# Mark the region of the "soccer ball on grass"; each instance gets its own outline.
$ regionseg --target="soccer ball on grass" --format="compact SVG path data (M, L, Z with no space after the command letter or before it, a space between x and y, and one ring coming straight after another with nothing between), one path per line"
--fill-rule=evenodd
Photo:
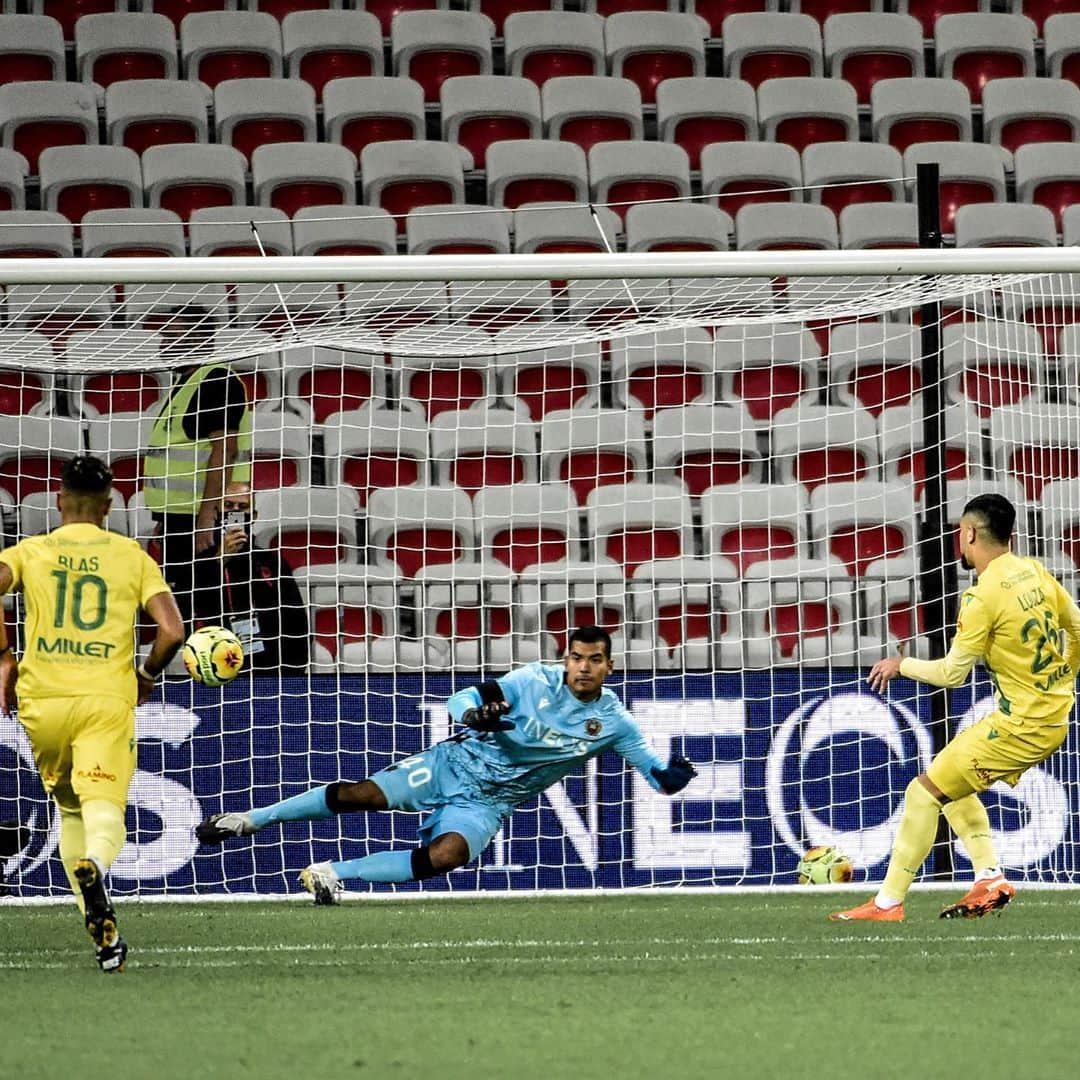
M853 879L854 867L850 859L833 846L818 846L808 850L799 862L797 868L798 880L801 885L818 885L849 882Z
M208 626L195 631L187 639L183 648L182 656L185 667L193 679L211 687L217 687L232 680L241 670L244 659L242 644L233 632L221 626Z

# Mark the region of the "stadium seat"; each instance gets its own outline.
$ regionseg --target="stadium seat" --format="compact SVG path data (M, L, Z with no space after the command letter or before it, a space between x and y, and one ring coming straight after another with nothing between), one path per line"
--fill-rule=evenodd
M679 6L678 0L580 0L583 10L595 13L606 18L614 14L625 11L647 10L652 11L676 11Z
M1080 320L1080 276L1069 274L1055 274L1042 278L1038 289L1024 287L1002 291L997 297L1000 314L1004 319L1023 322L1033 326L1040 337L1044 354L1047 358L1056 356L1066 363L1070 355L1064 336L1072 324ZM1070 207L1065 212L1065 245L1070 246L1080 243L1080 220ZM1060 384L1067 395L1072 393L1072 383Z
M584 505L588 495L595 487L608 484L620 484L647 479L646 447L643 420L638 413L615 409L576 410L547 413L540 427L541 478L566 482L580 504Z
M351 151L340 145L281 142L258 146L252 154L252 186L256 203L273 207L293 216L305 207L355 203L357 161Z
M511 139L492 144L488 150L486 160L487 202L491 206L515 209L523 205L541 202L586 202L588 198L587 158L581 147L573 143L538 139Z
M549 319L553 316L552 283L546 280L503 279L484 281L452 281L448 283L449 313L452 321L492 332L524 323Z
M667 79L656 88L657 129L660 140L676 143L687 152L692 170L700 168L702 152L707 145L716 142L728 142L757 139L758 129L757 102L753 87L743 80L711 77L682 77Z
M465 203L463 151L445 143L403 140L368 144L361 153L360 166L364 203L385 208L395 217L400 232L409 211L419 206Z
M1080 135L1080 87L1067 80L1040 78L1000 78L988 84L983 93L984 139L1015 153L1020 146L1030 143L1075 142Z
M1072 142L1060 143L1032 143L1019 147L1014 155L1016 194L1018 202L1032 203L1047 207L1053 213L1058 231L1063 231L1063 216L1069 208L1080 201L1080 146Z
M468 254L483 253L506 254L510 253L509 212L471 205L447 204L446 206L422 207L411 210L406 217L406 242L408 254Z
M911 145L925 142L972 141L971 99L967 87L959 81L932 78L882 79L871 90L871 122L874 142L889 143L903 154Z
M606 207L596 207L594 216L587 206L553 202L549 203L531 203L515 210L513 227L515 251L519 253L573 253L614 250L620 229L620 220L613 210Z
M368 543L374 555L376 565L389 566L395 563L402 574L410 578L428 566L455 562L471 557L474 547L472 506L466 492L456 488L407 486L379 489L372 492L368 501Z
M854 87L859 105L870 104L872 87L880 80L923 76L925 71L923 53L923 34L919 21L908 15L860 11L833 14L824 21L823 32L825 62L829 76L844 79Z
M612 342L610 360L612 401L615 406L642 408L646 420L652 420L656 410L679 407L695 402L711 403L715 393L713 370L713 341L708 331L702 328L687 327L621 337Z
M27 160L31 174L37 174L39 154L47 148L98 143L97 101L92 88L76 83L28 81L0 85L0 130L4 147L20 152Z
M245 202L245 163L242 153L230 146L191 144L152 146L142 155L142 169L147 205L174 211L183 221L188 221L194 212L206 208L239 205Z
M1013 477L1023 485L1026 495L1033 503L1038 504L1044 487L1048 482L1080 479L1080 408L1072 405L1039 404L997 408L990 416L990 435L994 456L994 467L1000 474Z
M912 484L916 500L921 499L927 475L922 406L914 403L887 409L879 415L881 437L883 470L885 481ZM943 434L941 478L945 483L983 476L982 446L979 418L967 405L951 405L942 410L939 420Z
M542 111L547 137L575 143L587 152L597 143L619 140L643 140L644 132L640 91L631 80L588 76L574 77L552 77L545 82L541 92Z
M279 551L294 571L312 564L357 563L358 557L356 517L359 509L355 493L345 488L291 486L277 490L257 491L255 497L257 516L252 525L252 537L255 544Z
M1046 72L1047 76L1054 78L1068 79L1075 83L1080 75L1080 13L1066 13L1053 14L1043 23Z
M789 144L801 153L809 144L821 142L857 141L859 129L856 97L853 89L848 83L838 80L819 78L784 78L765 80L757 89L758 111L763 139Z
M281 28L277 20L267 13L244 11L192 12L183 19L180 31L181 58L185 78L200 81L214 90L220 82L239 79L282 78L283 68Z
M760 204L744 205L735 216L735 232L738 250L828 250L838 248L838 229L834 213L827 206L794 203Z
M19 538L43 534L59 527L62 523L61 511L57 505L57 491L50 490L36 492L26 496L19 505ZM127 536L128 516L125 505L114 495L104 522L104 528L108 531Z
M159 330L163 333L162 352L170 362L181 356L211 351L213 337L231 317L230 295L226 284L179 283L174 281L163 285L143 285L125 290L119 314L124 325L133 329Z
M588 151L588 167L592 200L596 203L608 205L623 220L631 205L662 199L689 198L691 193L688 156L681 147L671 144L640 141L616 141L593 144Z
M44 370L37 371L5 368L0 360L0 416L4 417L4 424L8 423L8 418L20 415L48 415L56 411L56 378L53 372ZM44 335L18 330L10 331L0 330L0 355L36 353L41 356L48 356L52 349L51 341Z
M724 19L722 29L724 48L724 74L730 78L744 79L756 89L766 80L787 77L819 77L824 75L821 29L816 21L808 15L765 12L734 13Z
M136 208L88 211L81 220L81 252L83 257L92 258L115 256L140 257L168 256L183 257L186 253L183 224L178 215L169 210Z
M714 196L715 205L733 217L745 206L760 203L786 203L794 199L795 189L802 186L802 172L800 156L793 147L773 142L735 143L713 143L703 149L701 157L701 174L702 194Z
M469 0L465 5L470 12L482 14L491 21L495 37L503 37L506 20L519 13L549 13L553 10L561 14L564 8L563 0Z
M627 252L648 251L728 251L735 224L727 213L705 204L689 202L668 203L640 204L630 207L626 216L626 248Z
M1059 551L1072 562L1074 568L1080 561L1080 481L1071 478L1049 481L1043 486L1040 497L1042 532L1047 541L1047 557ZM1044 558L1044 564L1051 560Z
M945 529L953 535L953 548L956 559L960 558L959 543L956 535L964 506L973 498L979 495L993 493L1002 495L1010 501L1017 510L1017 522L1019 526L1013 537L1014 552L1023 556L1033 554L1031 542L1032 538L1025 527L1030 511L1024 486L1011 476L996 475L988 479L971 477L964 480L952 481L946 484Z
M800 485L745 483L734 487L726 485L704 492L700 498L705 554L729 558L741 577L758 561L800 557L806 554L808 496Z
M1034 42L1034 24L1023 16L981 13L975 14L947 14L939 17L934 26L934 36L937 70L940 77L959 80L968 88L973 104L979 105L985 87L990 81L1001 78L1030 77L1036 74Z
M326 83L339 78L381 76L384 70L381 29L377 18L368 11L304 10L289 13L281 21L283 57L287 77L306 81L313 87L318 101L323 101Z
M74 415L83 418L107 417L114 413L134 415L153 413L170 386L168 375L160 369L160 341L157 332L126 329L116 331L94 331L71 334L66 340L63 355L67 369L74 372L84 368L97 347L114 349L128 360L139 364L139 368L106 373L68 376L68 396Z
M234 355L238 345L246 350L262 349L229 361L232 371L244 384L249 404L254 410L272 412L288 411L283 398L283 377L280 344L271 334L244 327L231 327L215 331L213 339L213 349L219 355Z
M480 488L538 482L537 451L537 425L520 417L513 409L491 409L485 405L457 411L443 411L431 421L431 453L434 483L438 485L455 485L473 497Z
M85 83L94 83L107 88L115 82L132 79L163 79L174 80L178 78L177 42L176 31L171 21L163 15L148 13L88 14L79 19L75 27L75 63L79 79Z
M26 158L16 151L0 148L0 212L13 210L20 211L25 210L25 183L29 168Z
M955 221L955 242L957 247L1036 246L1053 247L1057 245L1057 234L1053 213L1045 207L1036 205L980 204L959 207Z
M605 52L603 20L594 14L547 10L515 12L506 19L504 27L505 68L508 75L528 78L541 88L550 77L601 76L605 74Z
M424 138L425 130L423 91L419 84L410 79L374 76L336 79L326 85L323 95L324 120L327 140L342 144L358 156L371 143L395 140L415 140Z
M600 396L601 352L599 343L587 342L536 349L527 344L519 351L513 350L514 342L522 339L521 331L509 327L495 335L496 350L494 358L498 393L507 399L523 402L532 421L540 421L550 413L576 408L591 409L598 405Z
M442 136L445 141L463 146L472 156L475 169L486 168L486 154L491 144L505 140L519 141L540 138L542 133L540 93L535 84L524 78L490 75L452 77L445 80L440 89Z
M77 223L89 210L139 207L143 199L142 174L138 155L127 147L107 146L62 146L43 150L39 160L42 208L60 213Z
M416 325L428 327L447 320L449 313L449 298L445 281L414 281L410 282L371 282L345 283L343 287L345 315L357 325L365 325L373 331L391 333Z
M438 102L442 83L452 76L489 75L493 72L490 22L480 15L457 11L438 11L434 12L403 12L394 19L391 29L391 50L395 75L414 78L423 88L425 102Z
M178 33L183 19L186 15L196 12L232 10L236 10L241 7L243 0L137 0L129 6L138 7L144 11L152 11L166 16L172 21Z
M103 459L113 473L114 505L110 513L119 512L142 490L142 465L151 429L155 420L154 415L108 414L88 421L86 425L89 452ZM155 527L151 519L149 527L140 531L131 529L133 524L139 525L128 515L128 520L123 532L149 540Z
M917 650L911 649L912 640L926 632L925 607L918 603L920 595L917 585L917 560L914 554L875 560L866 567L860 582L866 613L869 632L884 645L890 638L908 644L907 655L916 655Z
M695 14L706 22L708 29L707 37L716 39L722 37L722 25L725 18L732 14L751 12L776 12L780 6L780 0L685 0L685 10L691 14Z
M491 351L491 337L482 330L462 328L456 332L454 354L416 354L430 339L426 332L406 330L392 336L387 343L395 386L401 397L420 403L429 421L444 411L464 409L489 397L494 392L494 369Z
M810 495L810 539L817 557L839 559L853 576L861 576L876 559L915 555L916 520L915 503L910 487L869 480L854 483L830 482L817 487Z
M638 482L621 485L609 485L593 488L586 501L586 533L597 557L609 558L623 567L624 575L629 579L641 564L658 559L694 555L691 501L681 486Z
M579 512L567 485L560 483L516 483L484 488L476 492L473 504L475 513L476 529L482 559L507 567L516 574L530 567L543 567L566 560L577 562L580 558L580 539Z
M30 0L22 6L29 7L32 14L39 16L44 15L51 17L60 22L65 42L73 41L75 25L78 19L88 14L113 12L127 10L127 0ZM14 11L16 7L15 0L5 0L5 10Z
M294 216L292 227L295 255L361 255L394 254L396 250L396 230L394 220L388 212L380 208L347 204L343 205L309 206L299 209Z
M194 83L177 80L155 79L133 79L112 83L105 93L105 122L108 141L112 144L126 146L141 154L151 146L179 143L206 143L209 139L207 114L209 99L205 89Z
M251 222L256 225L260 241L269 255L292 255L292 237L289 219L283 211L270 208L249 206L227 207L207 207L194 210L189 221L189 237L190 253L193 257L206 256L231 257L261 255L260 248L252 233Z
M900 247L917 247L919 243L917 209L914 205L906 203L862 203L848 205L839 214L839 232L841 249L866 249Z
M54 415L42 416L21 415L5 419L5 437L0 447L0 488L8 493L16 504L35 492L59 490L60 472L65 462L84 451L84 433L81 423L74 419Z
M807 146L802 155L803 179L809 201L822 204L838 215L850 204L904 202L902 154L889 145L852 142L821 142Z
M6 290L6 314L8 328L20 327L39 331L53 338L59 338L80 330L92 329L108 321L114 313L114 293L112 287L97 285L82 284L78 285L9 285Z
M613 14L605 20L604 39L610 73L614 76L628 78L638 86L644 104L655 104L659 84L670 78L705 77L705 57L704 40L707 28L705 22L690 15L651 11L624 11Z
M1025 323L1002 322L960 323L945 326L943 333L943 371L947 396L954 402L971 404L983 420L1002 407L1016 405L1024 398L1037 394L1044 383L1041 341L1036 330Z
M801 402L774 415L770 441L776 475L781 483L799 482L811 493L820 485L876 479L879 460L877 429L872 416L861 408L823 406Z
M387 380L384 355L319 346L287 349L283 357L283 385L288 407L314 424L324 424L334 413L349 414L371 402L381 406L387 399Z
M63 31L59 22L51 16L19 14L0 14L0 84L33 81L62 80L65 74L65 61Z
M309 83L294 79L241 79L224 80L215 88L214 103L216 137L218 142L232 145L250 161L253 151L262 144L285 142L314 142L316 138L316 110L314 92Z
M654 475L657 483L682 483L691 496L700 496L708 489L745 483L757 483L761 479L763 459L755 438L753 422L741 406L701 404L693 404L680 408L666 409L656 415L653 426L653 451Z
M775 413L806 397L817 399L818 362L822 351L811 331L798 324L773 324L761 326L742 326L720 329L715 337L718 402L743 402L756 427L768 427Z
M379 407L373 401L359 408L327 415L323 428L328 484L349 487L356 492L361 509L366 508L373 490L429 484L428 426L423 417L413 411Z
M941 228L944 233L951 234L955 229L955 215L960 206L976 203L1006 202L1006 164L1009 159L1008 152L999 147L971 143L929 142L912 145L904 152L904 176L915 177L919 162L937 162L940 168L940 190ZM914 186L914 180L909 180L909 185Z
M929 43L933 40L935 23L940 16L947 14L960 14L991 10L992 0L896 0L896 9L899 13L913 16L918 20L922 28L924 39Z
M830 336L828 381L838 405L861 407L877 418L884 410L906 405L920 393L922 387L920 369L921 345L917 329L907 322L886 322L847 322L833 327Z

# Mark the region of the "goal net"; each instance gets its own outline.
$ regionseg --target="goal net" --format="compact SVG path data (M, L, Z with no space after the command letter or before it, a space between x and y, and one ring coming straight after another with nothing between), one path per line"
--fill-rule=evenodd
M946 695L898 679L883 696L867 690L866 667L901 644L917 655L941 654L967 575L954 565L953 532L965 500L982 491L1002 492L1018 506L1017 549L1043 559L1074 593L1080 546L1080 420L1075 260L1068 251L1004 250L240 259L19 260L1 263L0 493L5 545L56 526L55 493L64 460L87 449L112 465L116 496L107 524L161 557L161 527L144 498L144 462L154 422L182 373L209 362L229 366L247 390L255 517L239 526L263 559L223 552L210 558L214 614L249 641L248 670L223 690L200 687L176 671L138 716L138 761L128 818L129 841L111 873L117 895L272 894L293 890L302 866L416 842L417 816L398 812L273 828L220 849L196 849L192 827L207 814L265 804L339 778L360 779L451 734L444 703L452 691L530 661L558 661L574 625L597 623L612 633L617 692L662 757L677 749L698 764L699 778L676 799L657 795L616 756L603 755L516 812L475 864L403 892L792 884L804 849L832 843L853 859L860 882L882 876L905 787L946 739L991 707L986 672ZM1060 755L986 798L1000 853L1017 878L1073 883L1077 866L1074 739ZM1 864L4 888L23 898L65 894L55 821L15 718L0 716L0 821L22 826L18 852ZM936 846L926 875L969 874L961 849ZM3 599L9 633L22 650L20 598Z

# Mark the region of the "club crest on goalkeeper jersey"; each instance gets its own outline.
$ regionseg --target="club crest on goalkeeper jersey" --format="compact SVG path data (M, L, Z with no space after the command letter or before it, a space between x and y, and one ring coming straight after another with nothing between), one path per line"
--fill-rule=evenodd
M637 769L655 790L660 788L650 769L664 767L615 693L605 686L595 701L580 702L565 683L563 665L536 663L526 665L496 680L511 708L504 718L515 725L512 730L489 733L468 732L452 742L450 759L456 771L471 785L477 795L489 801L513 806L530 799L567 775L587 759L610 749L621 755ZM455 693L448 701L449 714L458 723L466 710L482 704L476 687Z
M20 698L65 697L102 694L136 704L137 688L133 664L135 615L153 596L169 590L159 568L135 541L85 522L64 525L45 535L30 537L0 552L0 559L11 568L14 589L21 589L26 600L25 643L19 666L18 693Z

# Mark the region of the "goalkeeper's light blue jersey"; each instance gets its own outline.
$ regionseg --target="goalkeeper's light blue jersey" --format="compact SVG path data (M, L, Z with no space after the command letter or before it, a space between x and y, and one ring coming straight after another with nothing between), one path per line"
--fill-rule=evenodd
M565 683L563 665L536 663L523 666L497 680L511 709L503 719L513 722L514 729L489 733L469 732L448 746L450 760L456 772L487 802L514 806L532 798L593 757L611 748L636 767L654 789L661 790L650 770L665 767L643 737L639 727L611 689L603 688L597 700L581 702ZM473 687L457 692L448 701L449 714L458 723L466 710L482 705L478 688Z

